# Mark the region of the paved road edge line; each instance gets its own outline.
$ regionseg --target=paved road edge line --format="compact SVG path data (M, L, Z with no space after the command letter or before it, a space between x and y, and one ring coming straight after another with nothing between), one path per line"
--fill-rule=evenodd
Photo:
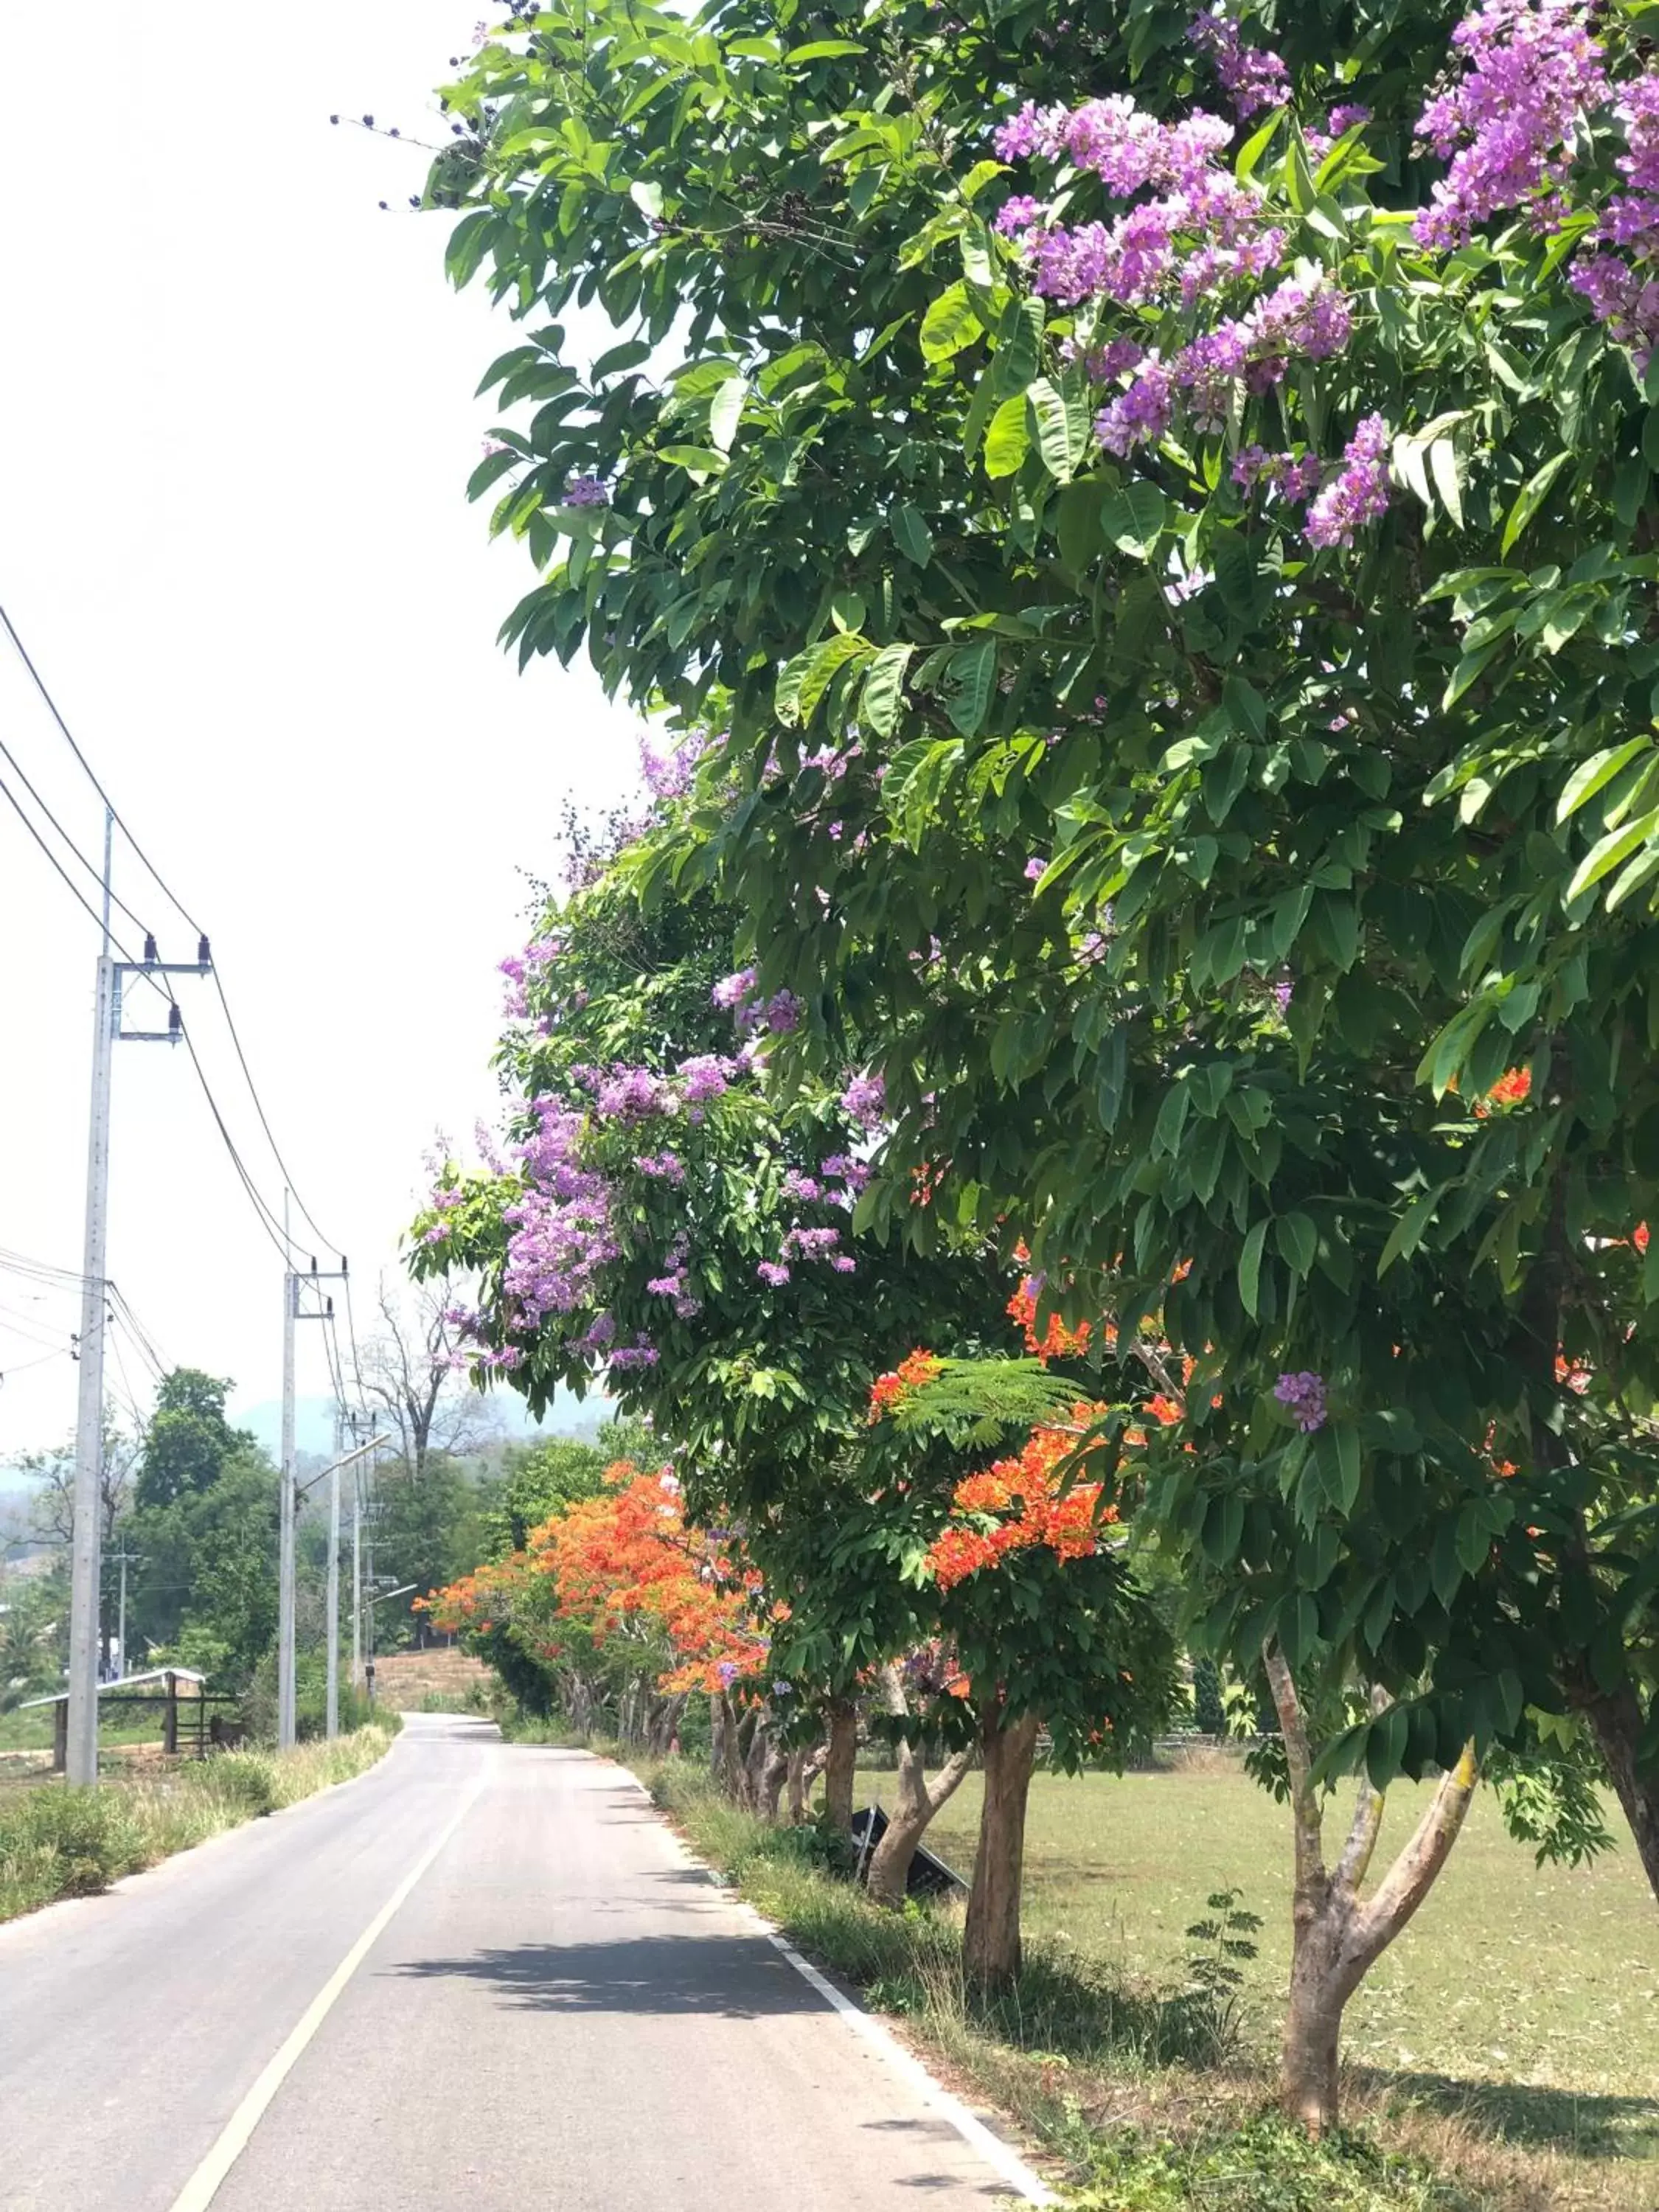
M266 2109L373 1946L459 1828L491 1778L492 1759L478 1777L444 1828L404 1876L358 1937L240 2102L207 2154L169 2208L169 2212L205 2212L252 2137Z
M1056 2194L1012 2147L938 2080L919 2057L874 2016L844 1994L792 1945L784 1935L744 1899L721 1889L728 1900L856 2033L872 2046L994 2171L1011 2190L1031 2204L1047 2207L1060 2203ZM716 1888L723 1888L663 1819L662 1832L688 1864L698 1868ZM628 1779L663 1817L643 1784L624 1768ZM181 2203L173 2212L187 2212Z

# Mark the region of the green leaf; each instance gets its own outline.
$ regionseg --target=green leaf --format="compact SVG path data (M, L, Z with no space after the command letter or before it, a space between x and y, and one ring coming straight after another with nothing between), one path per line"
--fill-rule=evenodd
M1569 779L1558 804L1555 818L1559 825L1604 787L1632 760L1650 745L1651 740L1645 733L1598 752L1578 766Z
M1594 845L1575 871L1565 894L1565 902L1570 904L1647 842L1659 828L1659 810L1656 808L1620 829L1605 835Z
M883 647L871 665L861 695L860 714L878 737L890 738L894 735L902 708L903 678L915 647L908 643L896 643Z
M729 454L747 397L747 387L741 376L733 376L723 382L710 404L709 433L712 444L721 454Z
M1516 500L1506 520L1500 543L1500 554L1506 556L1543 503L1557 475L1571 456L1565 450L1552 458L1530 478Z
M947 712L953 725L966 737L973 737L983 730L994 687L998 650L994 639L988 637L951 655L946 667L955 688L947 702Z
M660 184L647 180L636 180L629 186L629 198L648 218L660 220L663 210L663 191Z
M805 658L805 663L797 694L798 712L802 726L808 724L836 673L850 662L872 655L874 649L866 639L854 634L840 633L812 648Z
M1047 378L1038 378L1030 385L1028 397L1038 426L1037 447L1050 473L1062 484L1070 481L1086 448L1087 413L1075 394L1063 392Z
M1436 489L1453 522L1461 529L1463 525L1456 454L1451 440L1440 437L1429 447L1427 456L1429 471Z
M959 279L933 301L924 316L920 332L920 344L924 358L933 363L949 360L981 334L984 328L964 283Z
M784 64L799 64L809 61L863 53L867 50L860 42L849 40L831 38L810 41L786 52L782 58Z
M1164 531L1169 507L1164 493L1153 485L1137 482L1115 494L1105 502L1101 519L1102 530L1109 543L1142 560L1150 558Z
M927 524L918 509L908 501L896 504L890 517L890 527L897 547L918 567L925 568L933 557L933 540Z
M1430 1224L1444 1188L1443 1185L1429 1193L1419 1194L1395 1223L1386 1241L1378 1262L1377 1273L1379 1279L1387 1273L1397 1259L1412 1257Z
M729 466L726 454L711 448L689 445L672 445L658 448L659 459L693 471L708 473L721 473Z
M1265 1242L1269 1223L1265 1218L1255 1223L1245 1238L1238 1265L1238 1283L1241 1298L1248 1315L1254 1320L1258 1315L1260 1290L1260 1274Z
M1311 1273L1317 1250L1317 1233L1314 1222L1307 1213L1296 1209L1275 1223L1275 1241L1279 1249L1297 1277L1305 1279Z
M1001 478L1016 474L1030 450L1027 398L1024 392L1004 401L994 413L985 436L983 458L986 472L991 478Z

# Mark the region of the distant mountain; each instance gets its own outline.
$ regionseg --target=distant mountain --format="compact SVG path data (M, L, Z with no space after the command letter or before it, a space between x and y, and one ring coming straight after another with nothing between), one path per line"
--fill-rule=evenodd
M535 1422L516 1394L499 1393L492 1401L500 1413L504 1441L530 1440L544 1434L592 1437L611 1413L610 1401L594 1395L580 1401L561 1389L544 1423ZM334 1405L331 1398L307 1397L295 1399L295 1451L305 1457L331 1453L334 1438ZM265 1401L246 1407L232 1404L228 1414L234 1426L250 1431L264 1450L274 1458L279 1454L281 1441L281 1401Z

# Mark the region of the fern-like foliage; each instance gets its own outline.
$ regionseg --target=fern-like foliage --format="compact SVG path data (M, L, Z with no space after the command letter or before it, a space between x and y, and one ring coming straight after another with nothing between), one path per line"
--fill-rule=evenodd
M1038 1427L1071 1425L1080 1398L1076 1382L1053 1372L1040 1358L988 1357L939 1358L934 1375L905 1391L890 1409L890 1417L900 1434L937 1436L956 1447L995 1445Z

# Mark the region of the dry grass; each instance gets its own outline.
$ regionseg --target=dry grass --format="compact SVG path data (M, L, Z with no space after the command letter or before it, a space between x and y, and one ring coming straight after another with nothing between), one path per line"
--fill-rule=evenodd
M304 1743L289 1751L232 1751L137 1779L105 1780L95 1791L48 1782L9 1794L0 1804L0 1922L66 1897L96 1893L119 1879L247 1820L273 1812L362 1771L382 1757L395 1736L392 1729L374 1725L328 1741Z
M1375 2118L1386 2140L1427 2156L1510 2212L1547 2206L1606 2212L1656 2212L1659 2190L1659 1914L1630 1844L1588 1869L1542 1869L1505 1834L1493 1803L1483 1796L1431 1898L1349 2004L1346 2033L1350 2110ZM1285 1811L1231 1765L1116 1778L1039 1776L1033 1785L1026 1863L1027 1925L1129 1981L1168 1978L1188 1948L1184 1932L1212 1889L1237 1887L1265 1923L1241 1990L1243 2048L1254 2061L1239 2094L1260 2099L1272 2059L1289 1961L1290 1841ZM974 1776L937 1821L929 1841L964 1873L971 1871L981 1784ZM1414 1821L1423 1793L1407 1785L1392 1794L1377 1864ZM1155 2095L1201 2108L1217 2085L1182 2086L1167 2078ZM1104 2112L1121 2100L1124 2086L1115 2078L1090 2094Z
M489 1688L494 1678L482 1662L456 1648L400 1653L376 1659L376 1694L380 1704L393 1711L483 1711L487 1708Z

